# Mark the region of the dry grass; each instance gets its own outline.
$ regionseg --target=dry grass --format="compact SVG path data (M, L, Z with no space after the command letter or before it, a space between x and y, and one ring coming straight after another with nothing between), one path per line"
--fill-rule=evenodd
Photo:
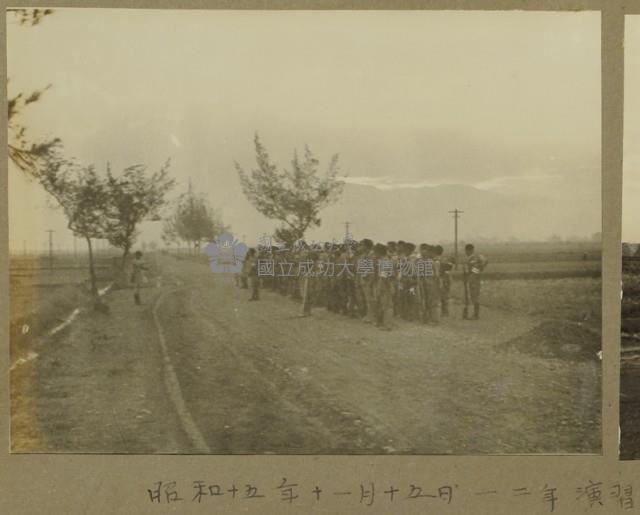
M589 321L594 324L600 325L602 296L601 289L601 280L593 278L564 278L560 279L524 280L515 280L484 281L481 298L481 303L498 308L534 316L575 321Z

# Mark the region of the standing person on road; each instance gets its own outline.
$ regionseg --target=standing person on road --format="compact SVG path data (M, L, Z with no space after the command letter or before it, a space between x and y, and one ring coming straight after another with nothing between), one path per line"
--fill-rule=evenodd
M360 250L356 267L357 278L361 293L361 299L365 313L362 320L366 323L374 323L376 310L375 305L375 278L373 260L373 241L365 237L359 244Z
M258 265L258 255L255 248L250 248L247 253L245 259L248 274L248 280L251 291L250 301L255 301L259 300L259 281L260 281Z
M298 272L300 279L302 302L302 316L306 317L311 315L311 309L318 292L318 254L314 251L307 247L304 253L301 253L301 259L298 265Z
M440 302L438 262L434 261L434 246L424 243L419 246L420 254L420 258L417 262L418 266L416 272L418 284L418 289L420 301L420 322L436 326L439 322L439 312Z
M453 262L449 258L443 257L444 248L440 245L437 245L434 250L435 254L435 260L438 264L438 267L440 271L440 285L441 315L446 318L449 314L449 299L451 283L451 278L450 273L453 268Z
M141 305L140 293L140 289L143 282L146 282L146 278L143 273L144 270L148 270L148 268L144 261L142 257L143 256L141 251L136 251L134 255L134 259L132 263L132 270L131 281L134 286L134 300L137 305Z
M249 281L251 261L251 256L247 253L242 263L242 266L240 274L240 287L244 289L249 289Z
M474 306L474 314L472 318L475 320L479 319L480 306L479 301L480 297L481 279L481 275L485 268L488 262L482 255L475 253L474 245L468 243L465 247L465 253L467 257L464 269L465 301L465 305L463 315L463 319L469 319L468 307L470 303Z
M388 331L392 329L391 320L393 309L392 298L393 292L394 270L395 262L388 257L388 248L384 245L379 243L374 246L374 266L375 276L373 297L375 309L375 317L374 322L375 326L382 330Z

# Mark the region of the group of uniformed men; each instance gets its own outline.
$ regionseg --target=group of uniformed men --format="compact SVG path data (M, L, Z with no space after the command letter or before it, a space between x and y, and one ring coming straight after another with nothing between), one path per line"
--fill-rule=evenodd
M391 330L393 317L437 325L442 317L449 317L449 300L451 285L451 272L455 264L454 259L443 256L443 246L423 243L418 246L410 242L390 241L386 245L367 239L357 242L349 239L342 243L322 243L309 245L300 240L289 251L270 245L261 245L247 252L238 281L242 287L251 289L251 300L258 300L260 288L268 288L279 293L298 299L302 302L302 315L309 316L312 306L326 307L330 311L371 323L383 330ZM475 253L474 246L468 243L465 248L466 259L463 273L465 297L464 319L479 319L480 276L488 261L484 257ZM473 314L468 313L473 305Z

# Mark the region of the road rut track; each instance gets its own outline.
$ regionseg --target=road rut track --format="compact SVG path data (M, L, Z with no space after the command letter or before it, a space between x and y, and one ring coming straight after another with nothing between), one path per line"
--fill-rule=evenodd
M388 435L393 433L388 427L382 432L373 428L383 426L382 422L370 413L364 413L352 405L344 405L323 385L302 376L298 376L274 358L258 359L255 350L260 346L252 336L248 337L220 317L209 312L205 313L194 306L194 296L202 290L197 286L178 289L172 292L180 301L181 308L186 307L188 312L180 311L178 317L183 325L200 325L200 341L207 341L212 353L223 351L233 357L240 370L235 371L239 384L244 387L251 381L269 405L274 417L281 419L280 423L296 428L300 435L292 440L292 445L269 444L270 435L264 435L249 448L240 451L215 441L221 437L203 429L207 439L212 453L319 453L384 454L392 450ZM193 362L185 367L188 361L181 358L178 375L185 383L193 383ZM197 403L186 395L185 403L194 419L198 420L200 410ZM212 422L200 413L199 425L209 427ZM272 346L269 352L275 352Z
M308 419L325 428L329 434L334 433L339 429L344 430L345 425L361 426L364 431L354 431L356 438L347 440L345 446L356 452L360 449L353 449L354 443L361 442L359 446L363 452L373 452L386 453L392 450L388 437L393 436L394 446L410 447L404 436L395 432L373 413L338 398L321 382L313 382L306 373L294 372L294 365L282 366L280 359L268 357L264 360L251 360L251 356L246 354L237 356L245 360L270 384L274 391L286 399L287 393L295 394L295 390L299 389L303 392L298 395L299 406L307 415ZM210 328L221 327L227 334L243 340L244 344L255 350L256 342L250 337L245 337L230 324L217 317L208 316L213 319L214 323L207 320L201 311L195 310L200 317L200 321ZM280 338L286 338L285 332L274 323L269 325L269 332ZM340 426L332 427L326 421L340 420ZM271 346L270 351L273 352L278 350ZM276 380L268 380L267 377L274 377ZM227 348L232 349L232 345L226 344ZM334 363L338 364L339 359L335 359ZM319 400L315 402L310 401L314 398ZM203 291L198 289L191 293ZM193 295L190 300L193 306ZM375 431L374 427L381 428ZM333 358L337 358L334 352Z
M161 294L156 300L153 306L152 311L153 318L158 335L158 341L163 358L163 380L167 394L178 416L183 430L191 442L196 452L203 453L209 453L210 449L187 408L179 381L169 355L163 328L159 321L158 312L160 306L164 298L169 295L176 292L178 290L171 290Z

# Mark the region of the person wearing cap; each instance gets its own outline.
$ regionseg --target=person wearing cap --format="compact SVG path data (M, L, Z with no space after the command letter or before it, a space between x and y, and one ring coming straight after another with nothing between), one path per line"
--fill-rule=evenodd
M366 323L375 323L375 297L374 299L375 271L373 265L373 241L367 238L360 241L356 265L356 283L358 288L361 307L364 314L362 320Z
M464 268L465 304L463 314L463 319L469 319L469 305L472 304L474 308L474 313L472 319L479 320L480 306L481 275L489 261L481 255L476 253L474 245L468 243L465 247L466 260Z
M143 270L149 270L143 259L143 255L141 251L135 251L134 258L132 264L132 268L131 281L134 286L134 299L136 305L141 305L140 292L143 282L146 282L146 278L144 275Z
M247 268L248 283L251 290L251 294L250 301L258 301L260 297L259 295L260 281L258 265L258 254L255 248L250 248L245 256L245 260Z
M392 302L394 274L394 261L388 257L388 249L385 245L378 243L373 248L375 279L373 301L375 308L375 317L374 322L375 326L382 330L391 330L391 321L393 310Z
M421 322L436 326L439 322L439 306L440 302L439 283L438 285L439 277L438 263L434 260L435 255L434 246L424 243L420 245L420 257L416 271L421 311Z
M302 306L302 316L306 317L311 315L311 309L313 304L316 299L318 292L318 269L319 254L306 245L301 252L301 258L298 264L298 271L296 272L299 276L301 288Z
M437 262L440 273L439 280L439 286L441 310L441 315L446 318L449 314L449 300L451 284L451 278L450 273L453 268L453 261L449 258L443 256L444 249L441 245L437 245L434 249L435 258L433 260Z

